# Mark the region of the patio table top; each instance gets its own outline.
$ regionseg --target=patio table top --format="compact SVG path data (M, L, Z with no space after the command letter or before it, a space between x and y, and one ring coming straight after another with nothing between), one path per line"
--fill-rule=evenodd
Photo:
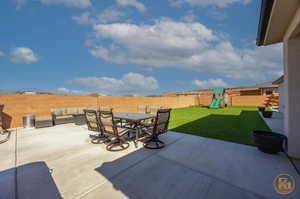
M155 116L154 114L150 114L136 113L120 112L116 113L114 113L114 118L128 120L128 121L132 121L136 122L149 119L154 118Z

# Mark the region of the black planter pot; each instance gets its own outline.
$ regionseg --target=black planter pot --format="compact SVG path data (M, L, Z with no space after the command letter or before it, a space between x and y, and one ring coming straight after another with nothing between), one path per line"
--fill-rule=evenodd
M259 150L265 153L274 154L278 153L283 151L283 145L284 141L287 141L287 137L284 135L272 132L264 131L253 131L254 141L255 144Z
M265 107L260 107L258 108L260 112L261 112L265 111Z
M264 118L271 118L273 113L272 111L263 111L262 113Z

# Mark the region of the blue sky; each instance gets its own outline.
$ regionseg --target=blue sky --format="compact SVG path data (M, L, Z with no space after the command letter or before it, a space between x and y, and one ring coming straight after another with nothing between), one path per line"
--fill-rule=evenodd
M146 95L167 92L185 91L217 87L231 87L243 85L251 85L276 79L282 72L282 52L280 44L257 49L255 42L259 13L260 1L254 0L165 0L159 1L145 0L8 0L0 2L0 21L1 25L0 50L0 65L2 73L0 80L0 92L12 92L24 89L29 89L67 94L99 93L106 95Z

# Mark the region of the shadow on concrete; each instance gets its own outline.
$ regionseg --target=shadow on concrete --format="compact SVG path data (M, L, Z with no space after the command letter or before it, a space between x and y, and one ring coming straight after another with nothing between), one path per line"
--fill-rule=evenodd
M100 186L97 191L89 193L88 198L93 198L99 196L106 198L129 198L133 199L142 198L207 198L207 191L211 183L210 179L196 173L190 169L174 163L163 157L156 154L167 149L169 145L167 143L166 148L155 151L146 149L140 149L136 151L112 161L104 163L95 170L109 181ZM198 119L169 130L173 130L185 132L195 132L196 130L197 135L235 142L244 142L248 144L252 142L252 130L261 128L261 123L264 124L257 111L243 111L238 115L221 115L213 114L203 118Z
M101 186L96 193L90 195L86 198L94 198L101 195L104 198L124 198L137 199L146 198L144 199L167 198L177 199L186 198L204 198L207 193L207 190L211 182L207 178L200 175L190 169L166 159L158 155L150 154L145 155L147 149L141 149L137 151L110 162L105 162L99 168L94 169L102 175L109 181ZM160 149L155 152L161 151L165 149ZM127 168L126 168L121 165L127 165ZM135 161L138 157L139 161ZM128 164L134 160L135 162ZM141 156L145 156L142 159ZM121 171L120 167L123 167Z
M219 114L211 114L205 117L197 119L176 127L168 130L180 132L194 135L222 140L237 143L245 144L250 145L254 145L253 141L252 132L254 130L270 130L263 120L261 118L258 111L252 111L241 111L239 115Z
M13 168L5 170L0 172L0 199L21 199L25 198L32 199L62 199L62 197L58 190L58 189L51 175L49 168L45 162L36 162L27 164L16 167L17 169Z
M146 181L142 181L142 179L136 179L141 176L132 176L131 175L132 179L127 179L132 182L126 182L126 178L123 177L122 174L129 174L129 172L125 173L128 169L133 167L142 160L144 160L143 155L147 157L148 149L140 149L136 151L115 160L110 162L105 162L99 167L94 169L106 178L112 184L114 189L118 192L115 193L121 192L122 195L132 199L139 198L143 198L140 194L144 195L143 190L147 189L147 186L149 191L150 188ZM119 198L121 197L117 196L109 195L111 193L108 187L105 186L101 188L101 195L105 198L109 197L114 198L114 197Z

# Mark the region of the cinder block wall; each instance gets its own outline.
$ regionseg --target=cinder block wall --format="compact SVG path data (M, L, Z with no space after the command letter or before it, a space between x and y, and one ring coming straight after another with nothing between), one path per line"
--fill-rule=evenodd
M196 105L197 101L195 96L189 96L167 97L136 97L104 96L100 96L99 99L99 106L108 106L112 107L114 111L118 112L122 111L127 112L136 112L139 105L142 105L150 107L153 106L153 107L172 108L176 108L183 107L192 106Z
M11 128L18 127L22 126L22 118L24 115L31 114L38 116L45 116L50 115L50 110L56 108L89 107L108 106L112 107L114 111L136 112L138 105L153 106L159 107L174 108L191 106L196 105L196 101L195 96L171 97L133 97L111 96L74 96L52 95L31 95L9 94L0 94L0 104L4 104L4 109L3 126L6 128Z
M264 96L258 95L260 96L232 96L232 106L265 106L269 105L274 106L278 106L278 96Z
M50 110L54 108L63 108L90 107L107 106L112 107L115 112L136 112L139 105L169 108L177 108L198 105L210 105L212 98L208 96L187 96L165 97L135 97L113 96L74 96L52 95L31 95L9 94L0 94L0 104L4 104L3 125L6 128L22 127L22 118L24 115L31 114L38 116L45 116L50 115ZM263 106L269 101L271 101L272 105L278 103L278 96L277 98L277 102L275 97L270 100L268 96L232 96L231 98L232 106Z
M3 124L5 128L11 128L18 127L22 126L22 117L27 114L31 114L39 116L45 116L50 115L50 110L54 108L82 107L97 107L97 97L89 96L74 96L52 95L31 95L9 94L0 94L0 103L4 104L4 108L3 112L4 112Z

